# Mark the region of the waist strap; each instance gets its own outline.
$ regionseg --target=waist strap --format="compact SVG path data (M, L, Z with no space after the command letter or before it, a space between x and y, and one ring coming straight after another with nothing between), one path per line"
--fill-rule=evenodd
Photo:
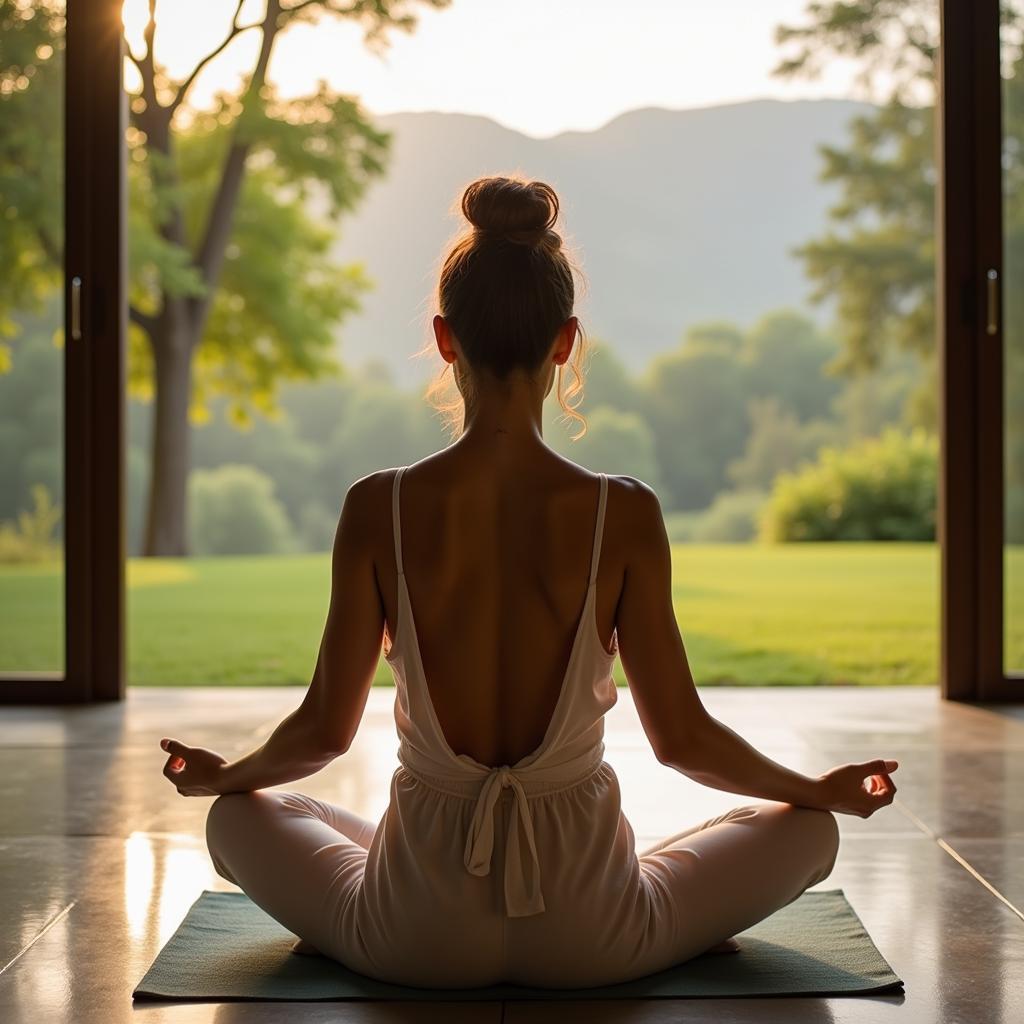
M490 873L494 844L494 820L495 808L504 789L512 789L513 797L505 846L504 893L507 917L533 916L546 910L540 882L540 865L528 790L538 797L570 789L591 777L602 766L604 747L600 742L573 762L571 771L566 765L561 766L556 778L539 778L536 769L528 767L519 770L506 765L492 768L455 776L423 770L416 762L415 753L403 744L399 747L399 761L408 772L426 785L476 801L464 845L464 866L472 875L485 876Z
M509 766L493 768L485 779L476 802L464 849L464 864L469 872L480 877L490 873L494 842L494 808L503 789L507 787L513 789L514 798L506 841L504 883L504 890L507 915L511 917L529 916L545 911L545 906L540 886L540 867L529 803L523 785ZM524 861L523 840L529 851L529 867Z

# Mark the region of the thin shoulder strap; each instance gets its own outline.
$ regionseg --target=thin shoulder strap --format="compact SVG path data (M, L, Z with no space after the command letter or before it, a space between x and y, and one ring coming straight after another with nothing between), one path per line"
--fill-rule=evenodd
M604 527L607 493L607 476L603 473L599 473L600 488L597 515L595 526L589 585L593 585L596 580Z
M393 532L397 570L399 576L404 574L402 558L401 530L399 496L401 479L406 467L403 466L397 470L393 481L392 508Z

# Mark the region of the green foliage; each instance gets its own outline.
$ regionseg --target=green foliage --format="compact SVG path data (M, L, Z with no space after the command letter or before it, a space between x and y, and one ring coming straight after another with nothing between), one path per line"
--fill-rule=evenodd
M760 537L769 541L853 541L876 540L922 541L935 538L937 490L938 439L919 428L908 434L890 428L879 438L865 440L845 450L831 447L822 449L817 462L794 473L785 473L778 477L760 524Z
M251 466L227 464L212 470L198 470L191 475L189 486L189 508L195 548L198 554L215 555L246 554L277 554L291 550L290 528L286 512L274 495L274 485L271 479Z
M653 360L641 381L648 400L646 414L654 435L657 458L665 485L666 505L681 510L706 507L722 485L725 465L742 452L749 430L743 372L734 356L718 349L701 346L691 349L685 345L681 349L661 355Z
M803 425L793 413L782 407L778 399L774 397L751 399L748 407L751 423L751 429L744 455L728 464L727 475L740 490L768 490L778 473L795 468L800 462L812 459L820 448L836 437L837 424L821 419Z
M443 446L442 432L420 396L375 380L368 380L362 371L340 379L287 383L280 390L280 416L254 418L250 426L237 430L221 413L228 400L223 396L211 399L209 420L190 427L194 467L205 471L233 463L251 466L274 481L274 494L288 516L290 534L299 550L322 551L330 549L345 491L352 481L373 470L414 460ZM130 554L141 552L141 529L144 517L149 445L152 439L147 407L134 400L129 402L129 442L127 475ZM4 418L0 408L0 437Z
M692 542L694 532L703 514L702 510L693 510L682 512L664 512L664 519L667 535L671 544Z
M832 402L831 417L842 440L847 442L878 435L889 425L900 425L909 429L919 420L909 411L913 394L922 394L926 389L922 376L920 362L912 354L889 351L877 370L860 373L846 380L843 390ZM932 378L931 387L936 387Z
M935 359L934 112L935 64L938 48L937 6L933 0L870 0L853 4L836 0L813 0L807 4L805 24L778 27L776 40L790 50L775 70L782 77L815 77L831 56L852 58L859 67L861 83L869 94L883 81L889 96L873 113L852 119L848 147L822 147L822 180L838 187L841 196L830 212L834 227L796 250L814 287L814 301L834 300L843 352L833 368L852 375L879 367L888 349L912 352L929 368ZM926 428L935 426L935 404L917 395L908 397L908 409ZM935 386L926 375L921 389Z
M57 503L63 502L63 351L54 343L54 326L59 316L58 304L52 296L40 316L18 317L18 353L8 372L0 375L0 519L14 519L19 511L31 503L33 485L44 485Z
M313 95L284 100L266 79L276 39L293 23L345 18L360 24L367 46L383 51L389 30L411 31L417 23L408 0L360 0L343 7L326 0L278 0L260 5L238 4L222 38L177 81L160 62L160 34L155 5L150 6L143 53L127 52L135 73L129 77L129 380L133 395L149 400L158 387L170 397L168 405L204 419L211 396L226 396L232 421L244 426L255 412L274 415L279 382L336 373L335 329L371 285L360 265L337 267L330 259L340 217L357 206L370 182L385 171L391 136L376 128L355 97L339 94L321 82ZM60 288L62 244L63 3L0 0L0 111L5 129L0 135L0 239L0 373L10 367L11 310L36 309ZM242 77L237 95L220 95L209 110L192 107L189 93L198 76L242 34L259 40L252 69ZM153 543L179 554L187 548L180 500L165 500L151 509ZM168 459L150 468L149 491L182 498L184 459ZM153 450L165 451L182 442L184 424L162 419L158 428L167 434ZM431 8L444 8L450 0L418 0Z
M934 199L934 105L939 36L938 4L933 0L809 0L802 25L780 26L775 38L787 51L775 72L784 77L815 77L832 57L853 58L860 70L860 81L869 93L883 84L889 97L874 114L851 121L848 147L823 147L823 179L840 187L840 200L831 212L834 228L798 249L818 299L835 301L844 353L837 367L851 374L880 366L894 350L914 354L926 368L925 377L905 398L904 419L933 429L937 421ZM1003 107L1004 281L1020 281L1024 263L1024 8L1019 0L1001 2ZM1024 539L1024 300L1019 286L1004 289L1004 334L1006 358L1006 432L1007 540Z
M332 549L338 523L338 513L330 510L321 501L313 500L306 503L299 512L297 523L298 533L302 549L311 552L327 552Z
M818 77L833 57L850 58L859 65L859 83L869 90L877 78L884 78L896 97L904 98L916 96L915 87L923 83L926 88L931 84L939 43L938 4L934 0L808 0L805 11L807 19L803 24L778 26L775 42L790 49L776 69L776 73L785 77Z
M565 431L552 431L552 447L567 457L596 472L631 475L639 478L657 491L662 487L652 432L641 416L605 405L585 413L587 420L587 430L578 441L572 441Z
M61 285L63 249L63 134L58 127L63 124L63 3L58 0L35 0L31 3L0 0L0 151L0 305L0 374L9 368L11 351L7 340L17 333L12 311L40 312L47 298Z
M335 428L327 443L321 462L322 499L327 506L339 509L346 490L354 481L385 466L411 462L423 457L443 446L442 434L432 412L420 396L400 391L386 382L361 380L358 387L352 388L347 402L338 412Z
M690 539L697 543L720 542L746 542L754 539L758 531L758 518L767 498L767 492L759 490L732 491L719 492L709 508L702 514L695 524Z
M61 517L61 511L54 504L47 488L42 485L36 485L32 488L33 508L19 513L16 522L0 522L0 564L38 563L60 561L62 557L61 543L54 537L54 531Z
M359 298L372 286L360 263L339 267L331 261L339 216L355 207L372 177L383 172L391 135L376 130L352 98L335 94L322 85L314 96L281 102L269 86L263 88L260 103L242 107L234 97L220 96L214 109L195 113L187 126L177 129L173 158L152 149L139 132L134 134L131 199L132 294L135 307L143 316L155 316L169 298L201 300L209 290L195 255L200 249L229 148L243 138L250 151L230 234L194 367L191 413L198 422L209 417L211 397L228 396L226 411L233 423L245 427L255 412L274 415L279 382L290 379L311 379L340 370L334 355L336 325L360 308ZM145 398L151 393L153 365L147 335L138 327L133 333L129 370L134 393ZM185 236L183 243L168 239L164 221L176 211L182 214ZM311 196L327 200L319 204L322 220L315 217Z
M935 355L934 133L932 108L903 106L894 100L872 114L851 120L849 149L822 147L825 164L821 180L839 185L843 198L829 211L836 228L798 248L797 253L815 287L811 297L816 300L836 299L839 334L845 350L836 367L847 372L876 368L888 348L916 352L927 364Z
M745 337L743 331L733 323L728 321L710 321L692 325L687 331L684 341L686 348L691 351L703 349L724 353L738 358L745 344Z
M606 406L625 412L641 413L644 402L643 395L629 371L610 343L588 338L591 348L585 371L583 413L589 416L589 410L595 410L599 407ZM559 427L559 433L569 435L563 425ZM566 381L572 380L571 374L566 374ZM576 432L577 427L573 425L572 432Z
M737 356L746 376L746 393L755 398L772 398L802 421L828 414L831 402L841 391L843 382L834 369L840 351L835 338L822 334L811 320L796 311L783 309L767 313L744 334Z

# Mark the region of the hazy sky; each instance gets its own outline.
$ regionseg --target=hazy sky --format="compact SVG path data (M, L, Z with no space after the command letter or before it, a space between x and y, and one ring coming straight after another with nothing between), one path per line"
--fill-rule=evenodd
M310 91L321 77L341 92L356 94L373 113L432 110L479 113L532 136L548 136L567 129L593 130L623 111L645 106L687 108L760 97L851 96L851 68L835 61L822 81L786 83L770 76L780 52L772 37L776 24L801 21L807 0L475 0L456 0L440 12L410 3L421 20L413 34L390 32L391 45L380 58L366 49L359 27L342 21L296 26L278 41L269 73L286 96ZM157 53L173 75L187 74L195 59L222 40L234 6L232 0L163 0L158 5ZM258 33L248 33L235 41L197 82L193 101L202 104L219 88L233 88L241 71L252 68ZM147 0L126 0L125 22L136 53L141 49L140 22ZM265 5L259 0L248 0L241 21L254 20Z

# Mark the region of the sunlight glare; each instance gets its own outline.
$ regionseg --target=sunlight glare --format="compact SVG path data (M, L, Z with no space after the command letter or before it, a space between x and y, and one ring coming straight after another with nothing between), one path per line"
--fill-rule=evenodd
M125 880L124 889L125 911L129 932L133 940L140 941L145 937L153 889L155 860L151 838L144 833L132 832L125 841Z
M805 0L727 0L715 5L637 0L627 9L609 0L520 0L514 6L493 0L456 0L441 10L409 4L419 23L411 34L389 29L383 51L372 53L363 42L363 28L353 20L328 16L315 25L299 23L287 28L276 41L267 75L284 99L310 94L322 79L340 93L354 96L375 115L428 109L482 115L529 136L545 137L567 130L591 131L626 111L646 107L686 109L772 96L782 99L853 95L851 63L833 59L818 81L784 81L771 75L780 55L773 38L777 24L804 21ZM157 0L156 58L174 83L182 81L200 59L220 45L229 30L235 5L231 0ZM208 108L218 93L239 91L254 65L260 41L259 29L241 34L199 74L189 96L193 108ZM148 0L125 0L123 10L126 38L136 56L143 53ZM239 23L256 23L265 10L265 0L246 0ZM126 86L138 88L137 70L126 60Z

